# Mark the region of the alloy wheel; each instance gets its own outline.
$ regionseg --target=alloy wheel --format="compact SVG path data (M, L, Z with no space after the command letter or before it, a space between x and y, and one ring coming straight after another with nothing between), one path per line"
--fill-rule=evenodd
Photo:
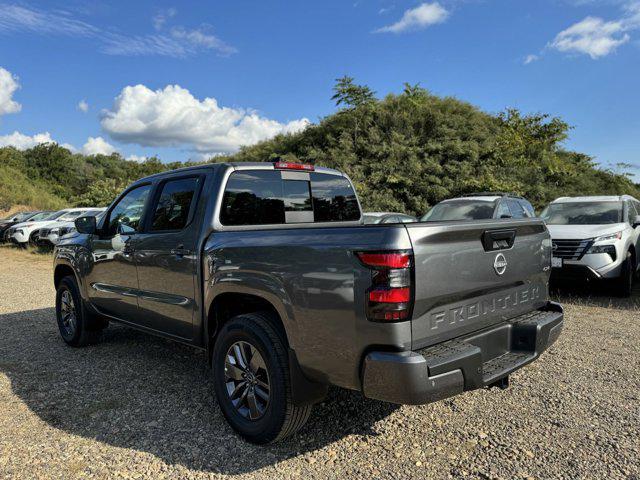
M77 322L76 307L71 292L65 289L62 293L60 299L61 304L60 306L60 310L62 325L67 336L71 337L75 334Z
M226 389L230 400L237 412L245 418L254 421L262 417L265 413L269 404L270 394L270 382L268 369L262 356L256 347L245 341L238 341L231 345L225 357L225 367L224 372Z

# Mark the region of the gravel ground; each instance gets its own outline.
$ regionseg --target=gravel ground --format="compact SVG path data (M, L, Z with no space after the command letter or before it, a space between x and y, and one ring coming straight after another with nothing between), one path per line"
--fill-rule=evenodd
M244 442L228 428L216 405L203 355L183 346L117 326L109 327L101 344L84 349L68 349L59 338L54 318L51 258L0 247L0 478L211 478L233 476L245 478L509 478L640 478L640 290L632 301L621 301L603 294L589 298L585 292L560 293L566 308L566 327L559 341L539 360L512 376L509 390L481 390L423 407L400 407L368 400L353 392L333 390L325 402L316 407L307 426L298 435L272 447L255 447Z

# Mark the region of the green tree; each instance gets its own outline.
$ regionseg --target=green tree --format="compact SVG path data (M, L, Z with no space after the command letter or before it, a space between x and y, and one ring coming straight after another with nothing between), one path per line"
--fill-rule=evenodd
M348 76L344 76L336 80L336 84L333 89L334 93L332 100L339 106L343 105L348 108L357 108L375 101L375 93L368 86L358 85L354 83L354 79Z

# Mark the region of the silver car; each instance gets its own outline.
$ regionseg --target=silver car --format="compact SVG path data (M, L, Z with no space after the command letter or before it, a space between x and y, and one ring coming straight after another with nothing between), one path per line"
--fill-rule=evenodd
M582 279L586 280L611 279L619 283L620 294L630 296L638 264L637 255L640 232L640 202L630 195L617 196L563 197L553 201L540 215L545 221L552 238L553 249L552 266L552 276L556 278Z

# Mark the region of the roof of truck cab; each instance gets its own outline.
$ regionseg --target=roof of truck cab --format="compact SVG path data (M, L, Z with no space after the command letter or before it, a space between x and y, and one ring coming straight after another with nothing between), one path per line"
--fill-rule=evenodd
M589 196L567 197L561 197L556 199L551 203L560 203L583 202L612 202L628 200L638 200L629 195L610 195L608 196Z
M151 175L141 178L134 183L160 178L164 176L178 172L185 172L196 171L204 169L215 169L227 167L236 168L250 168L271 169L275 169L275 168L272 162L223 162L219 163L207 163L170 170ZM314 171L318 173L324 173L343 176L343 173L337 170L320 166L315 166ZM299 170L290 170L294 172ZM311 173L312 172L304 171L303 172Z

